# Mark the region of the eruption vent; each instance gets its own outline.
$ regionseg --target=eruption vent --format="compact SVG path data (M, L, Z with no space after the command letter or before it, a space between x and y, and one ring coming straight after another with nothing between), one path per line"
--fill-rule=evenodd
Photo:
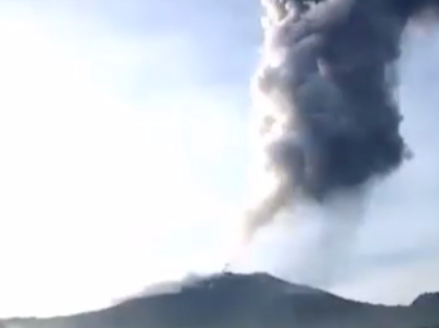
M262 175L271 179L270 189L255 185L258 190L263 189L268 191L253 204L249 213L245 232L248 240L258 227L271 221L281 209L300 199L324 205L334 194L357 191L370 181L385 177L399 167L409 153L400 132L401 115L394 95L397 84L396 68L403 31L411 18L430 9L439 9L439 1L407 0L262 0L264 11L263 21L264 39L261 62L253 81L252 90L259 134L257 144L262 156Z

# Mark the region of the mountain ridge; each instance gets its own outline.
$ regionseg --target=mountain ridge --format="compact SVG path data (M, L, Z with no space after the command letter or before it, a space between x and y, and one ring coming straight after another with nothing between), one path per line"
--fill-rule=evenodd
M354 326L358 328L413 328L439 325L439 293L422 294L409 305L387 306L366 303L350 300L316 288L291 283L264 273L244 274L221 273L204 277L193 277L174 284L173 288L165 292L156 289L130 299L122 301L109 308L75 315L41 319L33 318L15 318L3 320L3 328L159 328L226 328L230 327L251 328L284 328L292 326L318 328L346 328Z

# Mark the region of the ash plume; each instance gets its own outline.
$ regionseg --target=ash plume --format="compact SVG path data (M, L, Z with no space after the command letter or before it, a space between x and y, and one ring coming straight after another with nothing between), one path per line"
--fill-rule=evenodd
M336 194L359 190L371 182L386 177L398 168L411 155L400 133L401 116L395 93L397 85L397 66L404 29L412 18L422 17L422 13L439 7L439 0L262 0L264 15L262 22L264 33L261 63L253 79L252 90L258 128L258 145L262 155L260 176L271 177L271 188L253 204L248 212L245 232L248 240L259 227L272 221L279 211L300 200L324 205ZM256 185L259 190L265 187Z

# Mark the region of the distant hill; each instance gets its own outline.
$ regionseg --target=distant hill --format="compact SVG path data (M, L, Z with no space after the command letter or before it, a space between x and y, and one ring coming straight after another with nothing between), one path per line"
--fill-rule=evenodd
M406 328L439 327L439 294L435 293L420 296L409 306L379 306L348 300L323 291L302 285L292 284L265 274L220 274L201 278L194 277L180 283L163 284L146 291L144 295L120 303L108 309L77 315L44 319L26 318L3 320L4 328L227 328L289 328L293 327L328 328Z

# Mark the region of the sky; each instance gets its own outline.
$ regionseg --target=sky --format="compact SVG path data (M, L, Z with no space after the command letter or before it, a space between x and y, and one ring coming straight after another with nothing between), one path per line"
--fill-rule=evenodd
M0 222L0 317L35 315L44 316L76 312L110 305L114 301L140 291L151 283L192 274L218 271L229 258L231 239L244 195L247 169L251 163L247 136L249 109L248 83L256 63L260 38L258 4L249 0L215 2L188 0L155 1L77 0L49 1L0 0ZM415 154L414 159L391 178L375 187L354 247L331 290L342 295L362 300L389 304L408 302L425 290L439 290L439 234L439 190L439 133L435 126L439 116L435 105L439 100L435 87L439 81L439 66L436 59L439 52L439 33L431 31L408 39L401 65L401 87L399 95L405 117L404 133ZM267 229L246 252L238 271L268 271L291 281L301 282L293 267L313 241L314 224L318 219L303 220L302 225L279 225Z

